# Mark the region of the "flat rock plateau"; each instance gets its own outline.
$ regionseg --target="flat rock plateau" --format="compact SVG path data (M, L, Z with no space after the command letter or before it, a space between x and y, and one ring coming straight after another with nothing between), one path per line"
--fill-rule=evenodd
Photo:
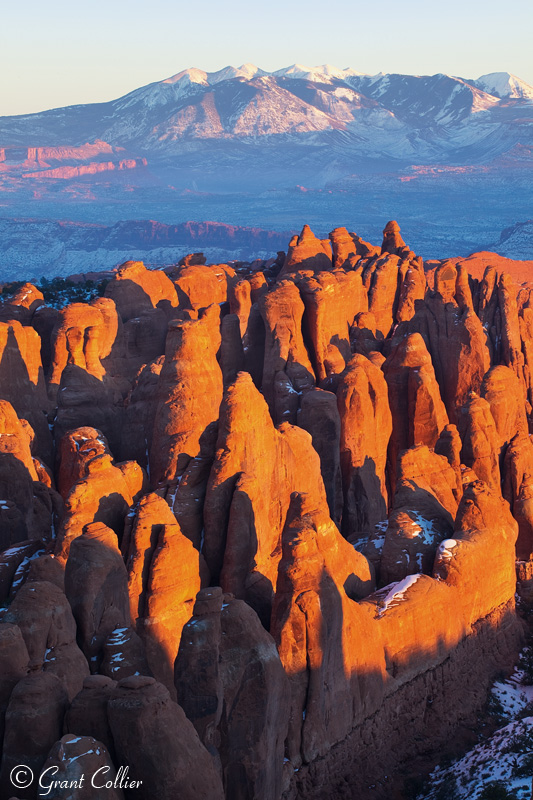
M276 255L249 263L211 264L198 252L162 269L149 269L140 261L127 261L113 271L75 275L75 281L3 284L0 308L0 797L21 800L295 800L407 800L413 764L437 765L440 754L466 742L496 680L512 673L527 631L515 604L531 602L533 590L533 260L514 261L489 252L424 262L404 241L397 222L387 222L381 243L373 244L341 227L318 239L307 225ZM14 784L19 764L33 771L30 785Z

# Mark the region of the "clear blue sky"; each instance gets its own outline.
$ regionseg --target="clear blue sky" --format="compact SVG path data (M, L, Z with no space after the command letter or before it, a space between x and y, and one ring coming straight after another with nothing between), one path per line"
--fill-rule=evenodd
M250 62L270 71L296 62L311 66L327 63L373 74L381 71L426 74L441 72L472 78L494 71L510 71L533 85L533 0L444 0L436 4L429 0L364 0L283 1L279 0L185 0L95 0L79 5L71 0L5 0L0 17L0 115L29 113L68 104L107 101L150 82L165 78L191 66L209 71Z

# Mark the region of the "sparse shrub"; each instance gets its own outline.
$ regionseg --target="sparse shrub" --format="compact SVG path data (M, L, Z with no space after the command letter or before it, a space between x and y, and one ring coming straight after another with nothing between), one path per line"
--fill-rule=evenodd
M515 765L513 765L512 774L514 778L522 778L531 777L533 774L533 752L530 752L525 755L520 762Z
M514 753L519 755L528 753L533 750L533 729L526 728L514 734L509 741L509 743L502 749L502 753Z
M97 297L103 296L109 280L103 280L97 283L91 280L80 283L75 283L60 277L49 279L42 277L40 282L40 286L46 305L51 305L57 308L61 308L70 303L78 302L87 303Z
M503 781L492 781L485 786L478 800L518 800L517 795L512 791L508 789Z
M501 702L496 695L491 693L489 696L486 707L487 714L494 718L495 722L500 723L504 722L506 718L505 710Z
M3 300L7 301L24 285L25 281L13 281L3 285L0 292Z
M533 647L527 646L521 653L518 667L524 674L523 681L525 685L533 686Z
M433 795L434 800L459 800L460 796L457 786L456 778L450 774L444 778L444 779L438 786L434 792Z

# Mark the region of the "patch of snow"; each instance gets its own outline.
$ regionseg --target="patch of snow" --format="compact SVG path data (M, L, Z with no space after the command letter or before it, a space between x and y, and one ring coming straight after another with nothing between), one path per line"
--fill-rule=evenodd
M453 551L458 544L457 540L453 539L445 539L440 543L438 548L437 553L442 559L448 561L453 558L454 554Z
M405 594L410 587L414 585L421 576L419 573L415 575L410 575L398 582L391 584L382 591L389 590L383 599L379 601L378 608L378 617L382 617L386 612L389 609L397 605L405 599Z
M533 87L529 85L513 74L506 72L496 72L483 75L473 83L484 91L489 93L499 98L514 98L533 99Z

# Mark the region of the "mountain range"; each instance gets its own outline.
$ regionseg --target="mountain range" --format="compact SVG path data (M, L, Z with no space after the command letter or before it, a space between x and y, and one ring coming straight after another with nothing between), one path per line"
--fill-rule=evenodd
M443 74L424 76L393 74L368 75L327 65L312 68L296 65L270 73L250 64L210 72L190 68L162 81L149 84L111 102L72 106L23 116L0 117L0 216L14 220L0 244L4 270L17 271L21 263L49 275L56 270L83 271L96 268L102 251L102 266L122 257L122 250L93 247L94 229L88 239L91 245L64 260L62 232L53 248L42 246L42 224L23 228L22 248L13 245L13 230L19 238L21 219L69 221L111 226L121 221L143 226L151 219L172 227L194 219L280 232L299 229L307 218L325 236L338 220L367 238L379 235L383 219L398 218L416 251L428 259L452 252L458 255L491 248L503 230L531 218L533 151L533 88L516 76L498 71L471 80ZM244 249L230 247L223 252L232 259L263 255L265 249L253 237ZM528 237L521 233L503 246L506 255L530 257ZM224 255L206 240L196 243L216 261ZM158 258L159 244L149 257Z
M186 160L205 154L207 143L218 164L254 159L266 153L278 161L281 154L299 149L298 162L314 161L322 167L325 155L329 164L342 172L359 160L381 161L399 167L415 163L484 163L517 147L533 145L533 87L509 73L492 73L473 80L441 74L426 76L391 74L368 75L327 65L310 69L297 64L270 74L248 63L239 68L228 67L212 74L193 68L138 89L112 102L73 106L22 116L0 118L0 155L4 172L34 163L37 169L57 165L123 161L127 158L147 158L148 164ZM128 166L145 165L143 161Z

